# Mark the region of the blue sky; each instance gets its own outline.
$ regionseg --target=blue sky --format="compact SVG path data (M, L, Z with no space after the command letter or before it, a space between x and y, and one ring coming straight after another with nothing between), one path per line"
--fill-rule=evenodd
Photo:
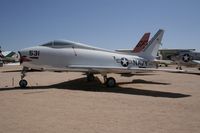
M0 46L5 50L19 50L23 48L36 45L57 39L65 39L84 43L99 47L110 49L131 48L136 45L138 41L144 32L151 32L151 35L155 34L160 27L165 30L163 41L163 48L194 48L200 51L200 42L199 44L200 36L200 0L0 0Z

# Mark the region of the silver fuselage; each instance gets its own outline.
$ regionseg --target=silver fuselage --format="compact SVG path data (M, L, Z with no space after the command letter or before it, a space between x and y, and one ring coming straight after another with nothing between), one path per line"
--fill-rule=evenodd
M89 71L87 67L85 70L85 66L97 67L102 69L101 71L108 72L112 71L111 70L103 69L105 67L105 66L109 68L116 67L120 68L127 69L134 67L139 68L153 67L154 65L152 62L140 57L132 55L124 54L112 51L105 50L99 49L76 48L75 47L61 48L54 48L43 46L37 46L35 47L27 48L20 51L21 56L26 56L29 60L22 63L23 66L34 69L54 71L66 71L70 70L77 71ZM79 68L75 69L70 67L71 66L83 66L83 68ZM122 64L125 62L122 62L124 58L128 60L128 64Z

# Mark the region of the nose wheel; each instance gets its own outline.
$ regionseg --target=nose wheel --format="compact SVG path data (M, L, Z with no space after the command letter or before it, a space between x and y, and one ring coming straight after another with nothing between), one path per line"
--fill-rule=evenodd
M22 88L26 88L28 83L26 80L22 79L21 81L20 79L19 86Z

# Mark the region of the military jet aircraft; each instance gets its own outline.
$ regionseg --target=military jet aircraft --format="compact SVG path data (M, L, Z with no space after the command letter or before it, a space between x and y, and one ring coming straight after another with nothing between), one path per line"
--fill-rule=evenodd
M177 68L178 69L182 70L182 67L180 66L185 66L198 67L199 71L200 69L200 52L196 52L187 50L188 51L181 50L183 51L180 51L175 54L170 56L169 58L173 61L178 65Z
M1 49L1 46L0 49L0 61L4 64L10 63L14 63L17 62L17 58L18 54L14 53L16 52L10 51L4 51L4 53Z
M164 32L161 28L152 38L148 43L145 48L136 55L132 55L124 53L113 51L108 50L70 41L61 41L63 40L52 41L38 46L22 49L24 50L19 51L20 57L20 62L23 67L21 78L19 83L20 87L24 88L27 86L28 82L24 79L26 75L28 68L39 70L54 71L65 71L82 72L86 73L88 81L94 80L94 74L100 74L104 77L104 81L107 87L113 87L117 84L113 77L107 77L107 73L129 74L140 71L155 71L159 70L155 68L156 64L154 61L158 51ZM171 71L169 70L160 70L158 71Z

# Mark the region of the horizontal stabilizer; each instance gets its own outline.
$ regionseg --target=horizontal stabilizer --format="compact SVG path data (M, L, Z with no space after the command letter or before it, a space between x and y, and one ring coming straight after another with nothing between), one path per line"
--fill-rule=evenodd
M198 64L200 64L200 60L191 60L194 62Z

